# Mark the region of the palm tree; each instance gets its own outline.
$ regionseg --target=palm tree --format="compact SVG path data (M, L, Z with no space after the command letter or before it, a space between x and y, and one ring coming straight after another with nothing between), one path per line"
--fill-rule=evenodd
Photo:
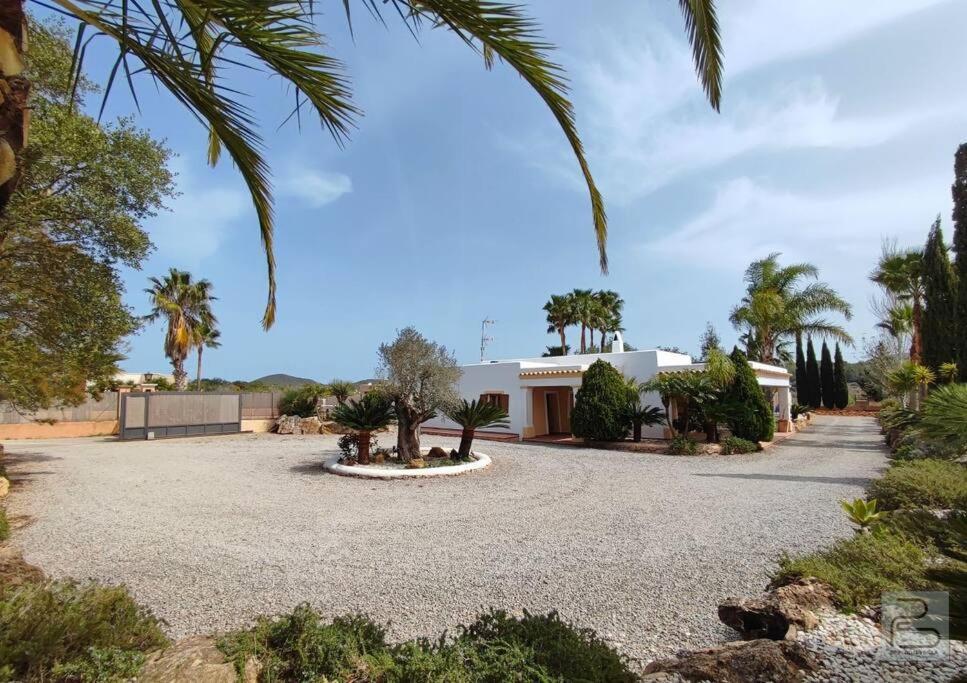
M371 433L387 426L393 422L395 417L392 401L384 395L377 392L366 393L359 401L352 400L338 405L332 412L332 419L339 424L355 431L357 436L357 458L359 463L363 465L369 465Z
M829 312L842 314L848 321L851 317L851 306L830 287L819 281L800 286L803 280L818 280L818 269L813 265L804 262L783 267L778 264L779 253L773 253L765 258L754 262L747 268L744 279L747 284L746 294L738 306L733 309L730 319L736 329L743 331L742 339L751 359L774 364L781 356L789 354L785 347L798 335L807 334L833 338L850 346L854 341L843 328L819 316Z
M915 363L920 363L922 352L922 319L925 294L922 263L923 257L922 251L913 249L909 250L900 250L888 243L883 245L883 252L876 269L870 274L870 279L881 287L899 302L910 305L910 321L911 329L910 360Z
M302 110L308 105L339 144L346 138L360 112L353 102L342 62L321 51L327 43L315 27L314 3L301 0L195 0L188 2L135 3L128 0L48 0L56 11L79 20L77 78L82 73L86 30L115 42L119 50L105 87L106 99L120 70L137 102L131 75L146 71L209 129L208 162L216 163L224 146L249 189L258 218L267 264L269 291L262 325L268 329L275 319L275 265L273 253L273 207L268 166L261 152L262 140L256 128L255 115L244 102L245 94L225 81L224 74L240 67L260 67L291 85L294 96L293 116L300 120ZM516 5L466 0L362 0L361 4L381 22L383 9L389 4L414 35L424 26L447 28L481 55L488 70L499 60L513 68L547 105L571 146L589 191L601 271L607 273L607 220L602 197L595 184L575 124L575 116L562 68L547 57L551 47L540 35L537 24ZM6 103L0 114L0 216L19 180L18 157L27 142L30 82L23 74L26 17L23 0L6 0L0 13L0 40L6 48L0 52L0 90ZM718 111L721 97L722 49L713 0L679 0L696 70L710 103ZM352 29L349 0L343 0L348 24Z
M150 295L152 311L143 318L148 321L155 321L162 317L167 318L167 327L164 344L165 355L171 360L174 372L176 390L183 391L187 386L187 374L184 368L184 362L195 343L196 328L204 324L213 325L215 321L210 308L210 302L215 299L211 294L211 283L206 280L193 281L190 273L172 268L162 280L154 277L148 279L152 286L144 291Z
M561 343L559 347L563 350L568 348L566 341L566 328L576 323L574 300L571 294L552 295L542 309L547 313L546 320L548 324L547 333L559 333ZM560 355L567 355L565 351Z
M471 454L471 446L476 430L493 427L502 428L508 428L509 421L507 411L495 404L473 400L469 402L464 398L460 403L446 411L447 416L462 427L462 431L458 454L460 458L468 458Z
M328 383L326 387L331 395L334 396L339 404L345 403L350 396L357 392L357 387L353 382L345 380L335 379Z
M600 305L601 310L599 323L601 351L604 351L606 332L622 331L622 312L624 301L617 292L610 290L602 290L595 292L594 297Z
M630 404L628 410L633 430L633 442L640 442L642 438L642 427L661 424L665 419L665 412L660 408L653 406L646 406L642 404L640 395L636 393Z
M214 316L210 316L210 320L203 320L197 325L193 331L193 344L196 348L197 356L196 390L201 392L202 364L202 357L204 348L210 348L212 349L221 347L220 338L220 331L215 327L216 323Z
M588 289L574 289L568 296L572 298L574 310L575 324L580 325L581 332L580 345L580 353L585 354L588 348L587 344L586 333L587 329L591 326L595 313L595 303L592 290Z

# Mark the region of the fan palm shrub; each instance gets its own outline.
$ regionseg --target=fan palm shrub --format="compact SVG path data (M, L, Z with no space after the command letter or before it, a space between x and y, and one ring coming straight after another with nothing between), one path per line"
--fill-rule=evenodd
M947 384L933 390L923 403L917 430L919 436L927 441L943 444L959 455L967 452L967 384Z
M636 395L629 405L628 410L632 427L633 441L640 442L642 438L642 427L658 425L665 421L665 412L660 408L653 406L647 406L642 403L639 395Z
M328 393L335 397L339 404L345 403L350 396L357 392L357 387L353 382L345 380L335 379L326 384L326 389Z
M507 412L498 405L482 401L473 400L469 401L463 399L459 403L445 411L447 417L462 427L461 439L457 455L462 459L471 457L471 446L477 429L496 428L508 428L509 422Z
M372 432L384 428L393 422L395 417L392 401L387 397L377 392L370 392L357 401L351 400L337 406L332 412L332 419L339 424L353 430L357 433L358 441L357 459L360 464L368 465L370 461L370 445Z

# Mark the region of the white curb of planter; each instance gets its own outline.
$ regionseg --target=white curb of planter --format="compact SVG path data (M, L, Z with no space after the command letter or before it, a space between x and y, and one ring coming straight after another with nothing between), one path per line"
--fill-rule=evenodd
M455 475L486 468L491 464L491 458L486 454L474 452L475 461L458 465L416 469L384 469L371 466L351 466L342 464L338 462L341 456L337 455L326 461L323 468L328 472L344 476L379 479L398 479L421 478ZM426 452L430 449L420 449Z

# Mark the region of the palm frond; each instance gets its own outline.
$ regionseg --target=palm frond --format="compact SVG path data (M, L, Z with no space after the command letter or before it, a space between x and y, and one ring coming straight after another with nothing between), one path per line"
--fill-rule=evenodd
M692 48L695 67L702 85L711 105L716 111L720 111L722 87L723 58L721 41L714 0L679 0L688 38Z

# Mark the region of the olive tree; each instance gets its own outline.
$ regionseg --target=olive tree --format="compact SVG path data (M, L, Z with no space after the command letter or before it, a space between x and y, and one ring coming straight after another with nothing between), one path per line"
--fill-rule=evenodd
M438 411L453 405L457 400L456 384L461 374L454 356L443 346L428 340L414 328L408 327L400 331L392 343L379 345L380 364L378 371L380 378L387 380L383 390L393 399L398 425L397 447L400 459L406 462L420 456L419 428L421 424L435 416Z

